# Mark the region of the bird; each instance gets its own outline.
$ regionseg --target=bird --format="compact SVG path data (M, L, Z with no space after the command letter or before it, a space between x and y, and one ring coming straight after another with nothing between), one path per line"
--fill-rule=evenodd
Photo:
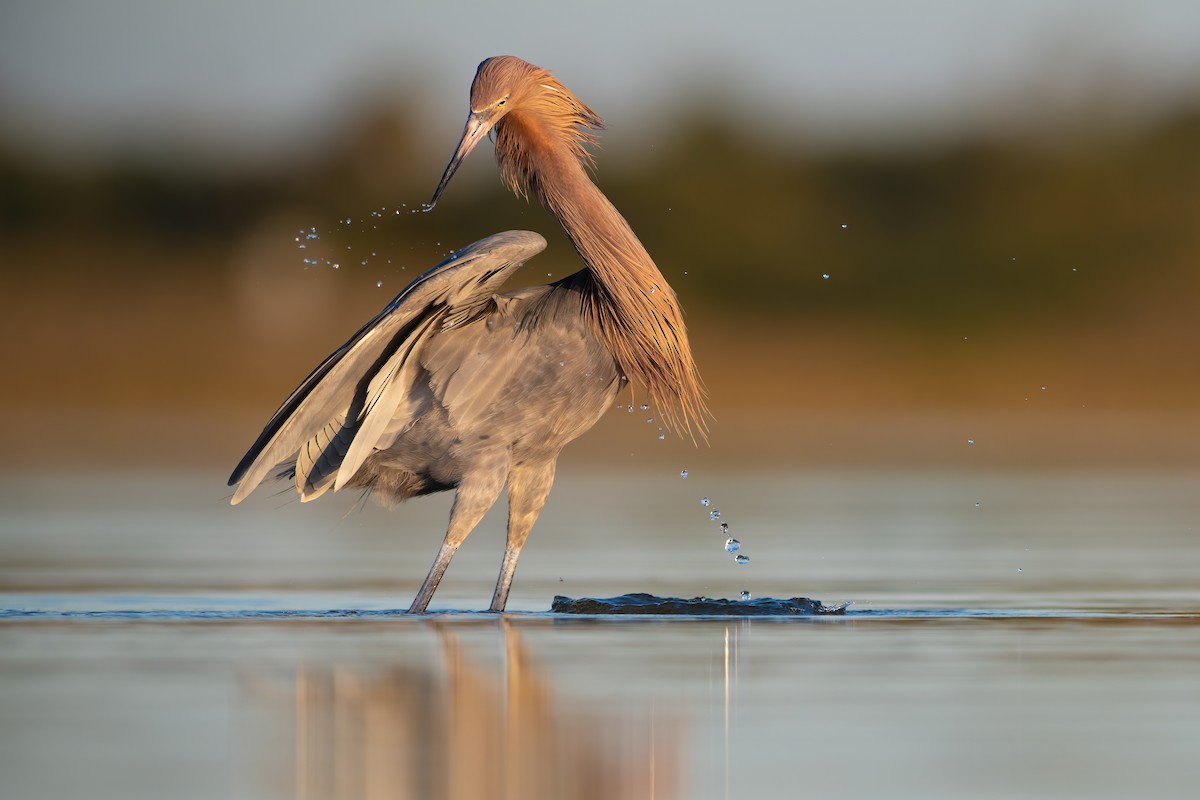
M465 157L491 133L502 181L519 197L533 196L560 222L585 266L553 283L501 293L501 285L525 261L545 249L546 239L531 231L508 231L487 237L455 253L418 278L310 374L274 414L228 479L237 505L270 475L293 479L302 503L331 489L360 488L388 506L432 492L455 490L449 522L441 547L407 611L424 613L456 551L506 487L509 509L505 548L489 611L504 611L519 555L549 495L561 449L592 427L631 381L644 387L667 426L694 441L706 438L709 418L705 390L692 355L679 299L625 219L589 177L595 165L590 150L603 126L601 119L549 72L515 56L497 56L482 61L470 86L470 112L458 144L424 210L433 210Z

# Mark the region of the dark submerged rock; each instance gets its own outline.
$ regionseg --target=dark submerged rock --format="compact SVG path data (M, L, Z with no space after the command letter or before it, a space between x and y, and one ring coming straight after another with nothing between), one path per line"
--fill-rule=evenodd
M826 606L817 600L800 597L785 599L763 598L748 600L736 600L699 597L688 599L659 597L645 593L632 593L610 598L571 598L555 595L550 609L552 613L595 615L639 614L646 615L727 616L796 616L845 615L846 605Z

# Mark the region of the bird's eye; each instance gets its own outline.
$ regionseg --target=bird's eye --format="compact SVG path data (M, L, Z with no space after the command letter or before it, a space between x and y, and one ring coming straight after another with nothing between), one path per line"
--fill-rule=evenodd
M500 106L504 106L506 103L508 98L507 96L503 98L502 98L498 101L496 105L499 107Z

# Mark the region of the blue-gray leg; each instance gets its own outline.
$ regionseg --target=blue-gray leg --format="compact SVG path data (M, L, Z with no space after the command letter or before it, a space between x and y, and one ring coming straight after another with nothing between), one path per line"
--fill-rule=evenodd
M548 463L513 465L508 479L509 519L505 552L490 608L492 612L504 611L520 552L547 498L555 476L555 460Z
M451 512L447 533L427 576L408 609L409 613L424 613L444 574L458 548L495 502L507 478L509 466L509 454L506 450L497 452L491 457L477 460L459 484Z

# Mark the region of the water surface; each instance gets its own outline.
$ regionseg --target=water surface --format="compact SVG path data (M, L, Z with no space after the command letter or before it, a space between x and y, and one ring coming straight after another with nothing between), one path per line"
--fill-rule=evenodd
M0 528L0 795L25 798L526 797L788 798L815 795L851 797L1193 797L1200 754L1200 564L1196 475L1152 472L958 475L848 472L674 477L564 474L517 570L509 615L486 614L502 542L503 514L493 514L462 548L427 618L402 615L434 554L445 522L444 497L389 513L372 507L346 516L350 502L307 505L269 496L230 510L220 487L186 476L9 480L4 486ZM737 598L744 589L757 598L802 596L851 605L844 616L742 619L575 616L548 613L552 596L607 597L640 590L666 596ZM699 496L709 494L754 560L736 566Z

